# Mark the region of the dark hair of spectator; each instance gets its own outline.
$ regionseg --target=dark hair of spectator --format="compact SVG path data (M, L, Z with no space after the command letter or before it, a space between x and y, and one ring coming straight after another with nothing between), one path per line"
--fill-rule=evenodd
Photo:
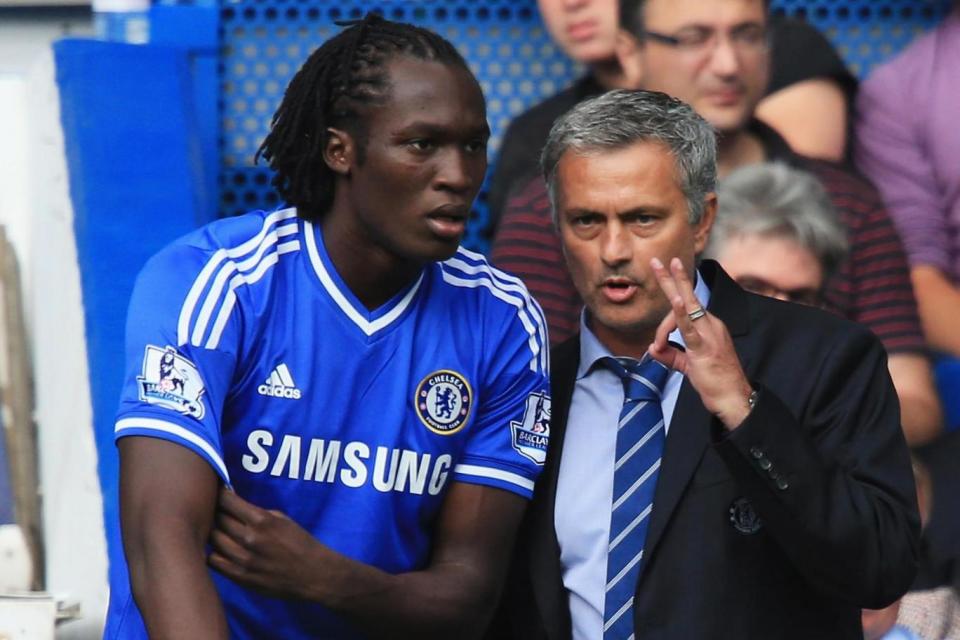
M618 0L618 7L620 26L629 33L642 40L644 28L642 11L647 1L648 0ZM769 9L770 0L764 0L764 5L765 9Z
M386 66L400 55L468 68L464 60L451 43L435 33L416 26L387 20L374 13L369 13L361 20L344 24L350 25L313 52L287 86L282 102L272 118L271 129L255 155L255 163L262 156L274 171L273 185L287 204L297 207L299 217L315 221L322 217L333 202L335 173L324 162L323 151L328 139L328 128L342 129L350 134L357 143L357 161L363 163L367 134L365 116L368 107L385 103L389 99L390 85Z

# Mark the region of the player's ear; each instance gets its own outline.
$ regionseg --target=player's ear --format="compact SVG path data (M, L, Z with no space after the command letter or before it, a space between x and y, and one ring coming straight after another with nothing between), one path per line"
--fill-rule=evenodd
M326 129L326 138L323 151L323 158L328 167L334 172L340 175L348 175L356 155L356 146L355 141L349 133L343 130L330 127Z

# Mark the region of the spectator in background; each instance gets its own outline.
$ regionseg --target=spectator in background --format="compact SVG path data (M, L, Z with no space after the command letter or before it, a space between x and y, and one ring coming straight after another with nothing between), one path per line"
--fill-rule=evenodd
M579 102L608 90L624 86L624 80L615 52L619 33L617 0L538 0L538 7L545 25L551 37L564 53L573 60L586 66L588 72L572 85L516 117L507 128L492 176L487 198L490 215L490 234L495 230L502 209L513 187L539 175L538 161L541 148L554 121Z
M883 341L889 356L888 365L900 398L904 428L911 434L936 434L942 421L901 242L874 188L840 165L796 155L779 134L753 117L766 85L770 61L766 3L762 0L634 0L634 10L625 13L625 26L640 44L625 53L620 63L632 77L641 78L638 88L667 92L691 104L719 133L718 167L722 177L737 168L769 160L780 160L813 173L825 188L847 233L851 254L825 286L824 298L827 305L847 318L865 324ZM566 270L551 216L544 182L538 178L517 191L509 201L491 253L495 264L520 276L546 311L552 341L557 344L577 331L581 303Z
M931 348L960 359L960 333L957 319L960 315L960 131L957 127L957 118L960 113L960 6L957 6L940 27L916 41L893 61L877 69L864 84L857 103L857 137L855 159L859 167L878 187L904 240L924 331ZM960 427L959 409L950 422Z
M717 260L728 274L744 288L755 293L812 306L822 306L823 283L837 270L847 254L848 246L844 230L823 188L814 176L781 163L764 163L738 169L718 186L718 212L704 256Z
M764 163L740 168L728 176L718 187L718 213L705 255L717 260L734 280L746 289L763 295L815 306L824 306L824 285L838 270L847 256L848 246L845 231L827 194L815 176L781 163ZM912 447L932 441L941 431L940 423L932 423L925 430L912 423L904 426L906 439ZM925 409L932 414L940 411L936 404ZM935 394L927 401L938 403Z
M588 72L568 88L536 105L513 120L507 130L492 175L487 198L490 222L489 234L494 235L509 193L539 174L538 158L553 121L580 101L614 88L630 88L639 79L626 79L618 60L617 47L621 47L621 57L636 43L620 31L618 23L618 0L538 0L538 7L551 38L571 59L586 66ZM857 83L830 43L816 28L801 20L777 17L771 19L772 72L767 94L757 107L758 117L779 131L796 151L813 157L835 160L844 158L847 138L848 114ZM619 0L628 10L636 2Z

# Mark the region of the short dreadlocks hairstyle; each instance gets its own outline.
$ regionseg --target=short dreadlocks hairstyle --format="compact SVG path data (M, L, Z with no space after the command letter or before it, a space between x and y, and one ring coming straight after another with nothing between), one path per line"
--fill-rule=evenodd
M255 162L262 156L275 172L272 183L287 204L296 206L300 217L314 221L319 220L333 203L335 173L324 162L323 151L328 139L327 128L347 130L358 143L358 162L363 162L367 135L364 117L366 108L386 102L391 92L386 68L389 61L401 56L459 66L469 70L466 62L451 43L431 31L412 25L387 20L374 13L368 13L362 20L341 24L348 27L315 50L292 79L271 122L271 129L256 153Z

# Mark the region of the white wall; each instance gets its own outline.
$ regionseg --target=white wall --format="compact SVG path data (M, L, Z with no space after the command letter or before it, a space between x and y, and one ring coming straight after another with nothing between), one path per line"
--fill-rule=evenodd
M89 15L77 11L31 12L25 10L0 17L0 141L0 223L6 227L20 262L25 313L33 359L43 504L47 589L81 604L82 619L60 626L56 637L64 639L99 639L107 600L107 566L102 504L97 476L79 274L65 158L50 42L66 34L87 35L92 31Z

